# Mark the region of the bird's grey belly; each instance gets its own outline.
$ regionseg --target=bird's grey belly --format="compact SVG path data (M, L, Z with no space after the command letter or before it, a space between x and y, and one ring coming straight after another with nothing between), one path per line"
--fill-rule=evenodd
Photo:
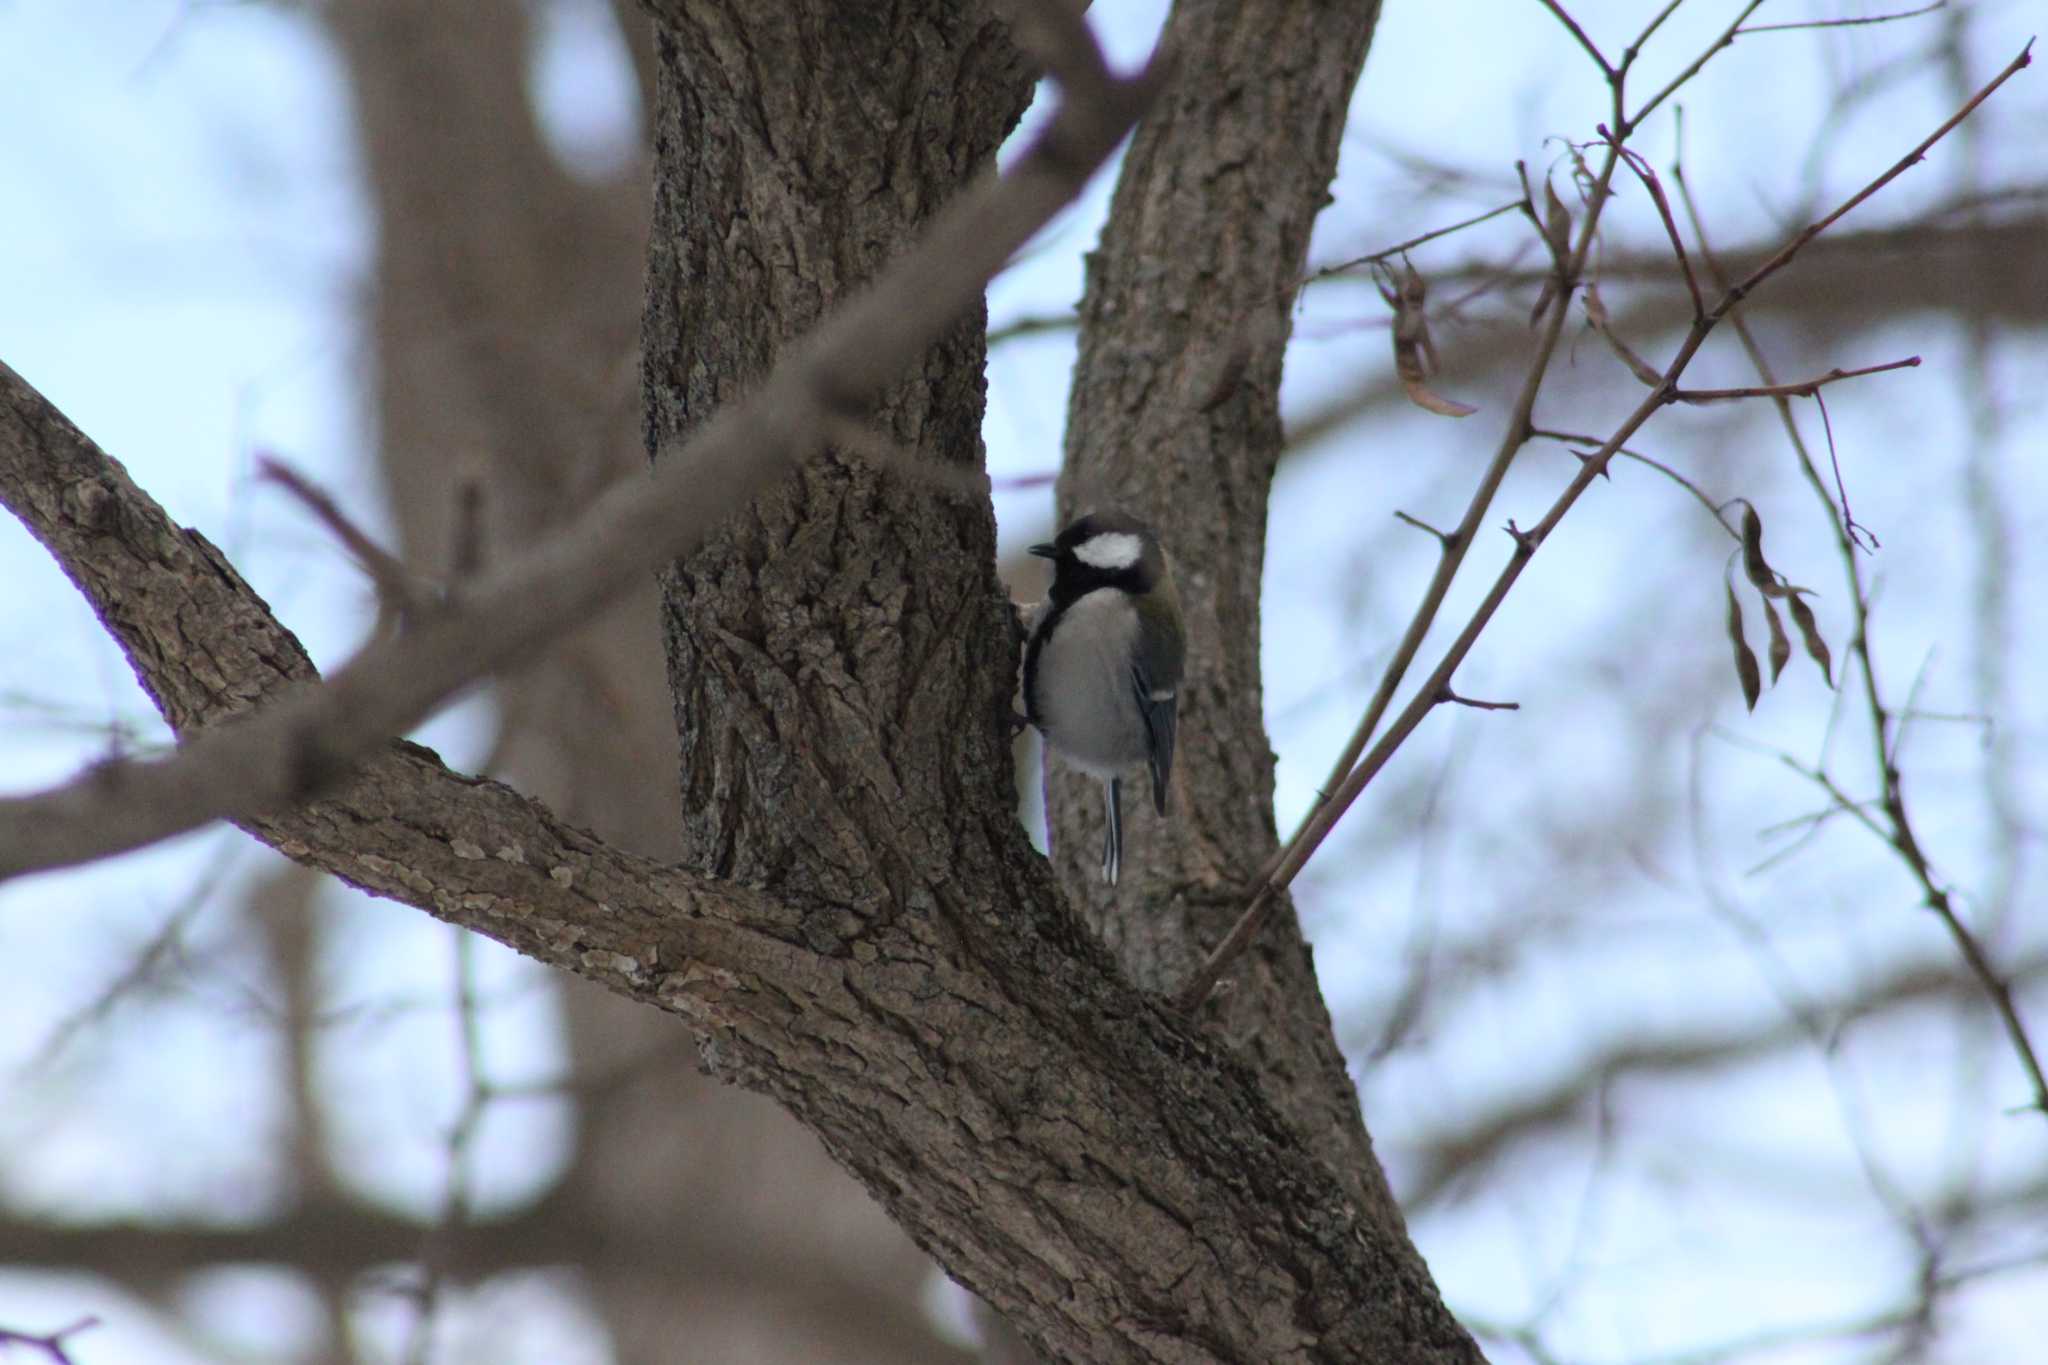
M1074 765L1104 777L1146 760L1145 725L1136 706L1131 669L1131 643L1137 623L1128 606L1108 600L1098 605L1095 593L1071 605L1062 624L1042 647L1037 698L1040 724L1050 744Z

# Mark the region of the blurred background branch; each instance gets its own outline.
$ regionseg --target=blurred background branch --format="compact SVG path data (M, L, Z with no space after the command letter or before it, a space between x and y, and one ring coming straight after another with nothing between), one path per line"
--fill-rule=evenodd
M2029 1018L2048 1010L2048 944L2040 919L2042 672L2043 404L2035 381L2048 297L2044 96L2022 81L1860 217L1822 238L1737 313L1782 374L1916 352L1924 366L1829 401L1848 492L1884 547L1838 587L1836 520L1765 406L1672 414L1645 449L1715 500L1749 497L1831 639L1867 649L1882 700L1792 670L1744 721L1718 620L1728 536L1656 471L1615 464L1459 686L1523 703L1515 716L1455 715L1401 756L1294 889L1338 1031L1396 1193L1445 1292L1500 1362L2007 1360L2027 1350L2043 1293L2048 1180L2033 1082L1938 917L1913 911L1939 888ZM961 1297L785 1115L700 1078L669 1022L485 950L465 1006L448 936L267 857L204 842L0 896L7 1105L0 1121L0 1324L28 1331L97 1314L71 1354L143 1362L396 1360L415 1336L421 1263L442 1275L427 1354L439 1361L737 1361L970 1361L982 1350ZM9 167L21 275L0 348L227 552L326 664L370 627L374 595L315 527L251 480L258 449L286 450L419 569L450 564L459 479L482 472L486 560L543 532L640 459L635 377L653 31L629 0L363 4L169 7L126 47L129 16L8 14L0 106L49 149ZM1539 169L1610 113L1596 72L1538 5L1473 31L1419 7L1389 7L1294 310L1259 638L1282 826L1310 807L1438 553L1391 511L1451 526L1487 453L1451 423L1409 410L1386 355L1389 312L1352 261L1402 241L1426 279L1445 388L1498 420L1510 404L1548 262L1514 214L1430 238L1517 195L1513 161ZM1985 81L2028 31L2023 8L1979 3L1895 23L1745 37L1685 97L1685 167L1733 279ZM630 849L673 858L674 733L649 589L424 738ZM1016 547L1045 536L1083 252L1103 209L1098 200L992 292L989 460L1017 595L1037 595ZM6 698L11 787L166 738L33 548L7 543ZM1590 253L1614 330L1652 357L1679 337L1692 307L1648 195L1625 186ZM1552 431L1602 431L1640 392L1575 316L1534 422ZM1826 773L1887 830L1908 816L1925 874L1821 805L1778 753ZM1527 523L1578 465L1563 446L1531 446L1501 490L1498 515ZM1732 13L1685 4L1639 58L1654 89ZM1574 20L1611 60L1644 25L1639 8L1573 4ZM472 1207L445 1227L451 1147L464 1103L474 1109ZM1158 6L1093 15L1126 59L1151 39ZM1702 386L1757 382L1735 343L1701 352ZM1680 139L1667 107L1640 134L1659 168ZM476 1022L479 1088L461 1081L462 1016ZM110 371L136 377L125 411L96 404ZM1881 14L1873 5L1785 11L1787 23Z

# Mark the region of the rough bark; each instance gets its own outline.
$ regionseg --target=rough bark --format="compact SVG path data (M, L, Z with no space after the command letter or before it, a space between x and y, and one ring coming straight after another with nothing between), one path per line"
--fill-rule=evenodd
M1183 689L1172 813L1163 821L1147 807L1131 815L1131 873L1118 888L1105 888L1095 870L1102 807L1094 781L1065 773L1050 782L1054 852L1062 880L1140 984L1170 992L1236 920L1259 868L1275 850L1272 753L1265 740L1260 645L1260 597L1270 483L1284 443L1278 396L1293 301L1315 216L1327 199L1349 103L1378 15L1378 5L1266 6L1241 2L1177 5L1165 39L1179 55L1173 82L1141 127L1126 158L1101 244L1090 260L1060 491L1063 518L1098 505L1124 505L1156 521L1172 558L1190 642L1189 680ZM1363 1209L1397 1235L1405 1227L1373 1150L1292 908L1277 916L1204 1017L1252 1060L1278 1106L1295 1121Z
M517 0L425 7L412 0L360 0L321 11L350 72L379 247L371 305L379 463L407 562L427 568L448 564L461 479L478 481L489 555L533 542L638 465L635 331L645 262L646 166L632 165L614 182L572 176L544 142L527 90L531 7ZM673 1062L640 1069L636 1082L579 1096L576 1153L553 1211L636 1245L673 1249L583 1272L621 1360L660 1360L681 1339L705 1362L880 1362L953 1353L931 1330L911 1338L930 1264L785 1111ZM500 680L493 771L614 844L647 856L673 859L680 847L674 803L674 745L651 574L642 587L531 666ZM578 1072L593 1075L682 1039L675 1021L565 977L561 1003ZM651 25L643 14L624 13L640 77L651 77ZM724 1263L704 1252L728 1244Z
M664 618L682 754L685 860L724 875L868 901L924 880L948 855L943 821L905 846L864 819L838 827L831 814L868 801L876 812L956 788L952 773L1003 770L987 739L1007 697L995 696L999 670L977 669L968 648L995 641L1004 606L992 573L994 526L989 504L828 452L775 489L664 581ZM757 382L779 348L898 250L916 224L989 160L1029 98L1030 77L986 7L920 3L875 11L818 3L762 8L738 3L665 7L660 52L655 213L644 340L650 451L686 431ZM979 469L985 326L978 310L875 408L877 438L963 471ZM850 731L834 750L810 741L811 721Z
M985 866L990 830L958 835L966 775L992 768L990 707L970 644L1006 656L1007 615L986 574L993 546L984 511L857 462L820 460L755 505L747 522L674 571L665 582L672 680L683 747L690 862L725 874L873 904L875 917L897 913L872 897L887 886L895 902L938 869ZM823 44L823 12L808 11L756 26L701 6L681 15L664 56L647 339L651 449L745 388L789 329L804 325L837 290L860 278L926 209L931 190L988 156L1023 92L998 43L979 35L942 38L931 26L962 24L949 7L865 29L844 24ZM1355 1195L1367 1193L1413 1274L1421 1271L1376 1169L1298 939L1290 985L1307 990L1314 1041L1286 1040L1288 1075L1277 1088L1300 1103L1294 1117L1343 1134L1310 1138ZM978 452L981 334L965 330L882 407L886 438L935 459L959 461ZM1283 257L1254 276L1277 287L1258 316L1285 318L1284 282L1299 265L1371 22L1336 24L1343 40L1268 115L1314 114L1322 166L1285 189L1298 206L1280 234ZM1269 410L1270 439L1247 489L1251 571L1222 586L1213 602L1256 619L1258 532L1279 425ZM1169 138L1148 121L1131 159L1162 175L1187 153L1188 124L1168 118ZM1199 89L1218 30L1180 25L1178 92ZM1250 185L1231 204L1182 203L1237 230L1267 186ZM1243 33L1219 56L1232 89L1264 70L1237 71L1263 34ZM1265 781L1244 798L1270 847L1270 759L1259 746ZM1299 63L1329 34L1300 27L1280 47ZM1211 107L1205 130L1244 153L1243 134ZM796 53L808 76L799 88L776 81L776 62ZM949 105L901 97L947 80L958 95ZM1242 767L1243 748L1219 737L1201 755ZM1259 376L1276 379L1284 325ZM1258 716L1254 629L1249 713ZM1257 138L1271 138L1273 124L1252 119ZM1219 693L1243 679L1211 679Z
M705 790L744 808L798 789L827 799L779 811L800 830L703 839L721 827L698 814L695 846L747 871L746 880L654 863L601 843L501 785L449 775L418 746L394 745L322 800L265 818L259 830L280 848L691 1020L713 1070L782 1099L954 1275L992 1300L1046 1354L1098 1361L1469 1361L1477 1355L1398 1236L1357 1207L1247 1066L1129 985L1020 836L1003 757L1014 660L1007 603L993 589L986 503L832 465L795 475L780 496L826 488L820 507L859 510L850 490L870 489L875 513L922 520L798 522L793 573L814 574L821 544L852 556L832 566L880 596L823 599L852 618L829 617L804 593L832 586L762 568L757 610L723 619L717 644L748 668L725 678L732 730L778 750L710 770ZM211 631L225 618L242 627L235 671L175 685L229 715L307 669L302 655L211 546L179 529L26 386L0 372L0 493L62 561L142 666L231 656ZM957 79L980 34L940 8L910 36ZM906 440L972 429L971 415L934 405L927 431L900 392L889 421ZM1085 168L1106 148L1054 138L1036 148L1036 175L1068 158ZM979 383L952 373L939 346L925 380L953 403ZM866 374L838 331L814 353L843 361L813 381ZM699 446L731 480L733 432L761 429L736 421ZM963 268L929 276L951 287L994 266L962 239ZM655 386L690 374L686 356L651 347ZM424 626L429 677L455 676L437 653L457 637ZM706 234L736 226L709 203L687 216ZM1050 212L1052 187L1025 178L1022 201ZM889 319L874 307L858 313L863 334L884 335ZM720 786L719 774L758 774L784 785ZM951 622L944 630L892 620L910 611ZM146 614L125 595L132 581L156 594ZM733 536L710 560L737 565ZM663 124L686 103L670 90ZM361 693L323 688L334 706ZM681 52L664 50L665 82Z
M1247 1069L1128 984L1065 904L1013 821L1006 773L970 768L948 820L958 861L926 864L931 882L856 903L755 889L633 856L571 827L505 785L450 773L424 748L399 741L327 797L262 821L253 830L280 851L691 1021L714 1070L781 1098L949 1271L989 1299L1050 1356L1095 1361L1473 1361L1478 1353L1405 1254L1357 1210ZM0 495L65 566L179 725L198 712L226 718L312 673L302 651L204 537L181 528L11 371L0 370ZM901 838L937 801L920 793Z

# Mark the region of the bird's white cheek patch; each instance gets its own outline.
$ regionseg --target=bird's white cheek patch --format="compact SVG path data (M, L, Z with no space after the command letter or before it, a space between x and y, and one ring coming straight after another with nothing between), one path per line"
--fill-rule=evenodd
M1081 562L1095 568L1107 570L1119 570L1131 568L1140 560L1143 546L1140 537L1132 533L1105 533L1095 535L1084 541L1074 550L1075 557Z

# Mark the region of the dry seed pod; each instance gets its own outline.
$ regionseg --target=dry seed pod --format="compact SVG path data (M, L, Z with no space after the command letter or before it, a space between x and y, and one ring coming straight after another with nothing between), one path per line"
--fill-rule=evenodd
M1761 675L1757 658L1744 639L1741 609L1731 584L1726 584L1727 600L1727 632L1734 651L1736 669L1748 710L1753 711L1761 692Z
M1426 284L1418 272L1408 265L1396 291L1381 287L1382 296L1396 311L1392 330L1397 374L1405 394L1417 406L1440 415L1455 417L1467 416L1477 411L1475 407L1442 397L1429 389L1424 381L1428 371L1436 362L1435 348L1429 335L1425 308Z
M1775 575L1765 560L1761 546L1762 531L1760 519L1753 505L1745 501L1741 525L1741 540L1744 570L1747 578L1760 591L1768 593L1775 585Z
M1599 294L1597 281L1588 278L1583 284L1581 298L1589 322L1637 379L1648 387L1655 388L1662 384L1663 377L1627 345L1610 327L1608 313Z
M1771 672L1771 681L1774 686L1791 656L1791 645L1781 619L1770 598L1767 596L1761 599L1770 636L1767 654Z
M1546 211L1545 234L1555 259L1562 262L1570 251L1571 215L1546 176Z
M1789 608L1795 624L1800 631L1807 653L1822 669L1824 678L1830 687L1834 686L1832 679L1831 653L1818 628L1812 611L1796 592L1789 596Z
M1809 590L1780 581L1781 577L1765 560L1761 546L1762 531L1760 519L1753 506L1745 498L1741 529L1741 539L1745 576L1766 598L1791 598Z

